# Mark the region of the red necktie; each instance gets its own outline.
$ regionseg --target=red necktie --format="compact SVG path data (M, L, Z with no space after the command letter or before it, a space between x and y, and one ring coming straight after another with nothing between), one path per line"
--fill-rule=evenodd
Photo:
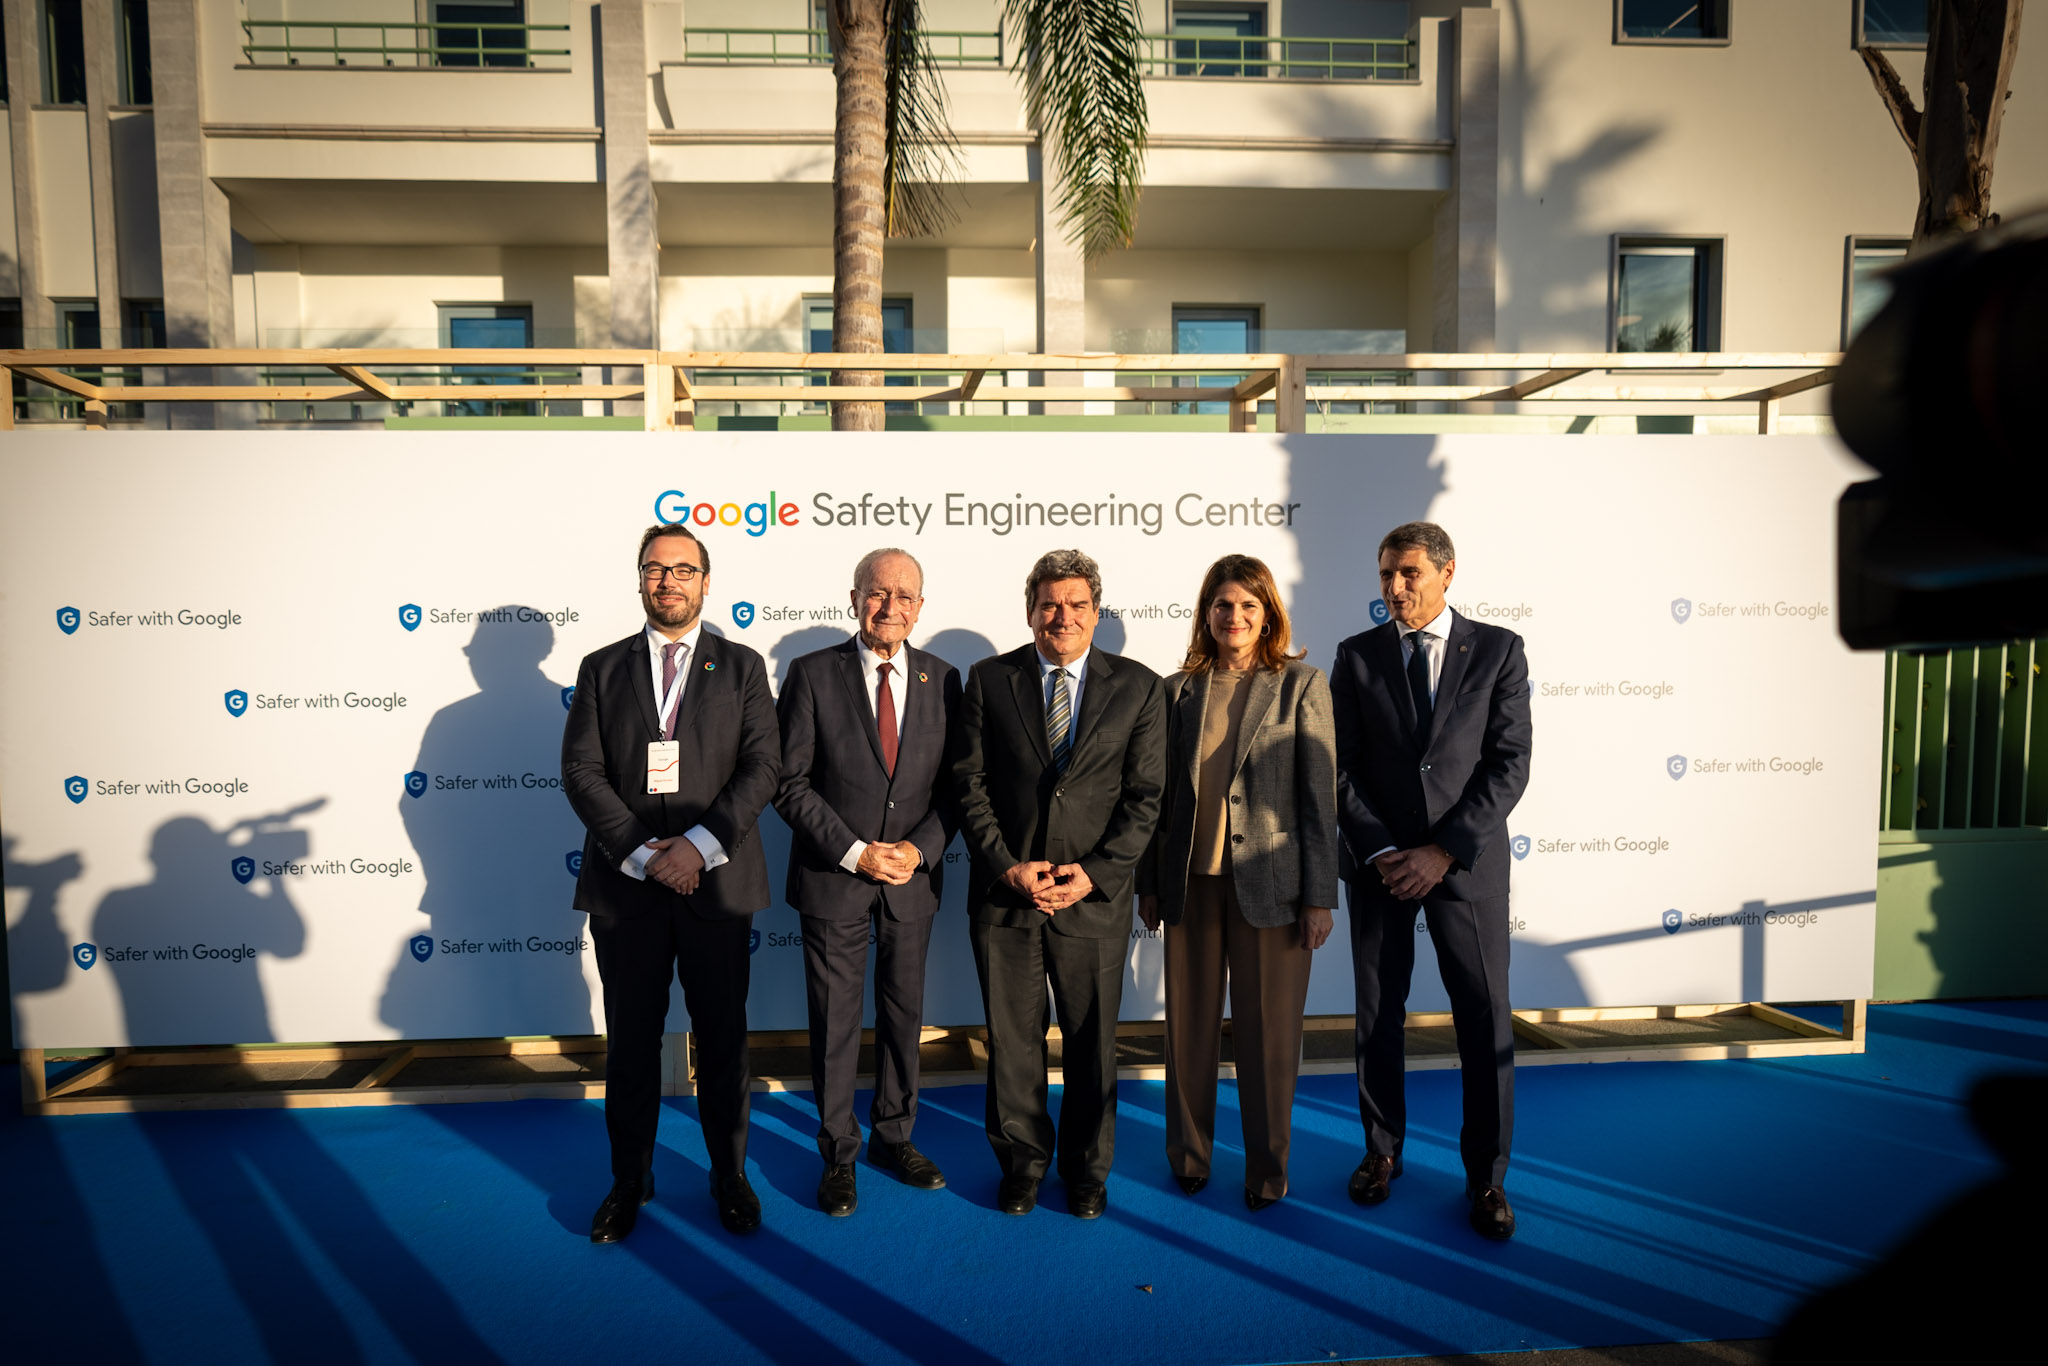
M878 684L876 702L880 747L886 771L892 776L897 762L899 741L897 721L890 679L892 665L885 660L878 665Z

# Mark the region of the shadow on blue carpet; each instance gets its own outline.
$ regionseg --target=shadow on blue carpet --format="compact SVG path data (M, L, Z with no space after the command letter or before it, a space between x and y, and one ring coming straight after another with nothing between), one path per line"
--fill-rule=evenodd
M1807 1295L1865 1269L1933 1210L1996 1172L1960 1103L1977 1076L2048 1064L2048 1004L1876 1007L1868 1054L1763 1061L1526 1068L1519 1076L1517 1152L1509 1185L1522 1225L1513 1243L1487 1244L1463 1226L1454 1072L1411 1074L1408 1168L1386 1206L1361 1211L1343 1193L1361 1146L1351 1077L1305 1077L1297 1097L1289 1198L1256 1216L1243 1208L1234 1088L1223 1088L1213 1183L1196 1198L1181 1195L1164 1166L1160 1085L1123 1085L1109 1215L1091 1224L1069 1218L1056 1181L1026 1219L999 1214L978 1086L935 1089L924 1095L916 1140L949 1174L945 1191L913 1191L862 1163L856 1216L829 1220L812 1205L820 1167L807 1095L757 1094L748 1166L765 1208L761 1232L735 1240L717 1226L692 1104L664 1107L656 1197L628 1242L593 1248L587 1223L608 1182L600 1105L560 1102L0 1120L9 1224L4 1271L17 1309L8 1332L21 1361L512 1363L647 1359L829 1363L1255 1363L1768 1336Z

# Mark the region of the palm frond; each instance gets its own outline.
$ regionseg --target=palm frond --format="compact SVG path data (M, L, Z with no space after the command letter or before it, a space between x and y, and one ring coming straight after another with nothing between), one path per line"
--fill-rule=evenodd
M1089 261L1131 242L1141 187L1148 118L1142 78L1141 30L1136 0L1003 0L1004 16L1022 32L1022 71L1029 122L1038 131L1060 184L1056 203L1063 228Z
M960 162L958 145L951 133L944 86L925 34L921 0L889 0L885 49L887 96L885 118L884 187L887 234L892 237L929 236L943 229L958 216L946 186L959 180Z

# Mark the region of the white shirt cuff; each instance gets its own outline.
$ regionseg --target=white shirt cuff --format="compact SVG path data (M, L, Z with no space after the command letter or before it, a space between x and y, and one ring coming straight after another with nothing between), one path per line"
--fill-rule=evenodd
M1398 847L1393 845L1389 845L1372 854L1366 861L1370 865L1374 863L1378 858L1388 853L1398 851Z
M848 872L857 874L859 870L859 861L868 846L868 842L856 839L849 847L840 861L840 866Z
M620 870L628 876L638 880L645 880L647 875L645 869L647 863L656 851L648 845L644 844L635 848L620 865Z
M730 861L729 856L716 837L700 824L684 832L684 838L696 847L703 859L705 871L713 870Z

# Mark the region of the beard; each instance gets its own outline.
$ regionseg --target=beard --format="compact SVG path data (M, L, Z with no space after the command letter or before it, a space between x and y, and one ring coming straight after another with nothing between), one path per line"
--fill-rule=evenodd
M702 604L701 598L693 600L686 597L672 603L665 604L643 590L643 607L649 619L665 629L676 630L686 630L695 623L700 613Z

